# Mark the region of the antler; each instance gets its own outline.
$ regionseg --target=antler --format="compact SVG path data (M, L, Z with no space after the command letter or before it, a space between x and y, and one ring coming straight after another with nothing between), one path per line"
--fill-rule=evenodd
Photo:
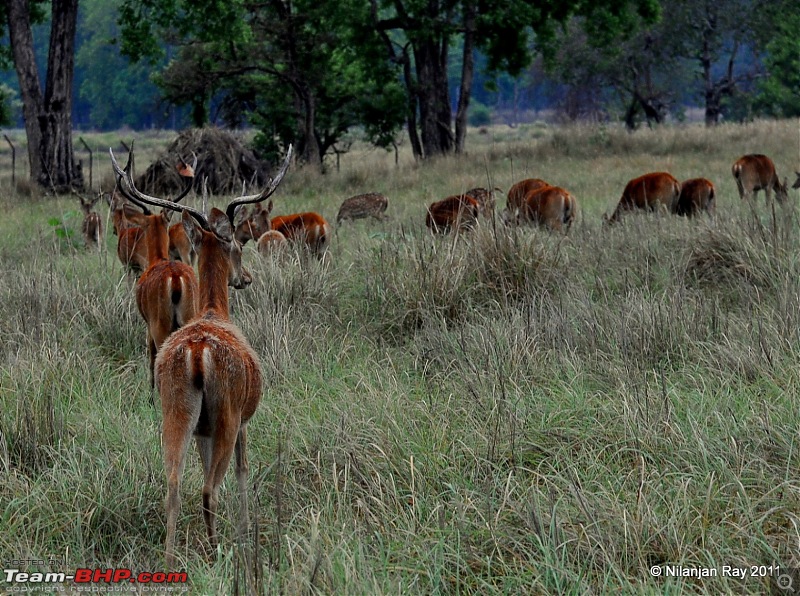
M113 168L117 176L117 184L124 196L146 210L145 204L153 206L157 206L175 211L187 211L199 222L202 227L208 231L211 229L208 223L207 219L203 213L191 207L151 196L145 194L136 189L128 168L130 161L130 155L132 155L132 149L125 169L121 169L113 153L113 149L109 148ZM124 179L124 185L121 183ZM128 187L127 191L124 186Z
M132 148L126 169L121 169L110 147L109 151L112 162L112 166L117 175L117 181L121 191L126 197L144 208L140 203L146 203L152 206L156 206L177 211L187 211L207 232L212 230L206 214L194 208L174 202L161 199L144 194L136 189L128 169L131 160ZM239 197L227 205L226 215L233 226L236 208L244 204L261 202L273 194L282 180L288 168L292 154L292 145L289 146L285 160L277 175L260 194ZM128 188L128 192L121 187L123 179Z
M147 205L139 201L138 199L125 189L122 183L123 178L132 179L130 174L133 162L133 141L132 141L128 156L128 160L123 170L121 169L116 161L110 148L112 160L112 167L114 168L116 175L116 183L115 188L119 190L124 197L142 209L145 215L152 215Z
M288 168L293 151L292 145L290 143L283 165L275 177L263 191L255 195L241 196L229 203L226 209L226 214L231 224L234 225L234 221L236 210L239 206L247 204L262 202L273 194L282 180Z

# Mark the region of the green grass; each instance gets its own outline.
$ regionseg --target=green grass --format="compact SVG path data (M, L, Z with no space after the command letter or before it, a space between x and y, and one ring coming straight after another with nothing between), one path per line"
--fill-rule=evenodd
M232 293L232 315L260 356L265 380L262 402L249 430L250 486L257 559L245 568L234 542L237 495L231 472L221 494L220 550L210 558L201 513L202 474L193 452L185 468L177 551L194 593L465 593L765 593L772 585L763 579L651 577L650 566L797 565L800 560L799 408L800 370L800 239L795 190L787 207L742 206L729 167L744 152L767 152L785 176L798 161L798 125L784 121L707 129L691 125L628 134L613 127L498 127L469 138L467 155L423 163L362 147L342 159L341 171L322 176L306 169L292 169L275 197L275 214L314 209L333 221L340 201L359 192L378 191L390 196L389 221L341 226L323 262L298 255L261 259L250 244L243 255L256 280L250 288ZM80 230L76 198L42 199L12 192L6 171L0 173L0 374L0 560L58 558L57 571L89 566L162 570L165 486L159 439L161 410L150 406L143 326L108 234L104 253L85 252L78 238L56 230ZM572 190L581 205L579 219L566 238L530 228L511 230L486 222L465 238L430 238L423 225L426 204L479 184L505 187L527 176L541 177ZM716 220L634 216L612 229L602 228L600 215L613 209L628 179L660 169L683 179L703 175L716 183L720 200Z

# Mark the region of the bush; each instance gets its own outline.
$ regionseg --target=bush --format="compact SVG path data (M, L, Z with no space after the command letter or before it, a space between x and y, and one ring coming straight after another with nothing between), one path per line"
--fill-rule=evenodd
M474 102L470 107L468 120L470 125L475 126L483 126L491 123L491 112L490 108L478 102Z

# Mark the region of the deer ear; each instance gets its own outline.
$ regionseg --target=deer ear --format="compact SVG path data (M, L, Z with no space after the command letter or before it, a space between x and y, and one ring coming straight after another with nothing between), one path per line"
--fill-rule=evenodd
M187 211L182 212L181 222L188 239L194 250L197 250L201 242L201 237L202 233L197 223Z
M173 213L173 211L169 209L162 209L162 213L161 214L164 220L167 224L169 224Z
M233 227L226 214L217 208L212 208L211 212L208 219L212 230L217 236L223 240L230 242L233 238Z
M250 211L246 205L243 205L236 209L234 225L238 227L240 225L244 222L251 217Z

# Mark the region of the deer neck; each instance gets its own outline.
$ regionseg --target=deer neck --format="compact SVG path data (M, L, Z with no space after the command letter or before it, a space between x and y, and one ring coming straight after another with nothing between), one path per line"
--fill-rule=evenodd
M203 312L212 311L225 319L229 319L229 308L228 281L230 264L227 257L223 252L218 240L211 238L204 238L198 261L198 265L200 285L200 307Z
M168 259L169 241L168 233L166 225L162 217L159 215L154 217L149 223L147 232L148 240L147 244L148 260L151 264Z

